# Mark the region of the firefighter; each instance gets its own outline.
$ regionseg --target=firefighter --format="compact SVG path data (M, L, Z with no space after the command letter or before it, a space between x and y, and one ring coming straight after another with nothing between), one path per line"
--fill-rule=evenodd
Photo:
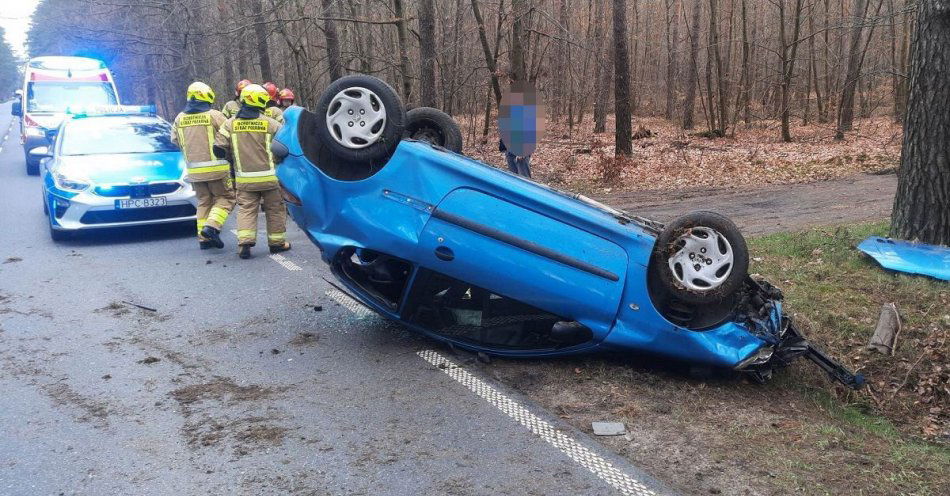
M221 126L215 140L215 152L218 157L227 156L228 151L232 155L238 206L237 227L240 259L250 258L252 248L256 243L258 211L262 208L265 212L268 245L271 253L277 253L289 250L291 246L286 239L286 228L287 214L280 192L276 175L276 165L270 148L273 137L282 125L263 114L271 95L260 85L250 84L243 89L241 95L241 109Z
M222 248L224 245L220 237L220 231L235 203L235 196L232 185L230 166L227 161L215 156L213 150L215 136L226 119L220 111L211 108L215 98L215 92L204 82L194 82L187 89L187 103L184 109L174 120L172 130L172 140L181 148L186 162L187 170L186 181L191 183L198 199L197 216L197 226L199 245L201 249Z
M291 89L287 88L283 88L278 94L279 104L282 109L286 109L295 104L295 96Z
M263 87L269 95L269 99L264 114L267 116L277 121L278 123L283 124L284 122L283 112L279 106L279 91L277 85L272 82L265 82Z
M248 79L243 79L237 83L235 93L234 99L227 102L222 109L222 112L226 118L230 118L234 116L240 108L240 96L241 92L244 88L252 83Z

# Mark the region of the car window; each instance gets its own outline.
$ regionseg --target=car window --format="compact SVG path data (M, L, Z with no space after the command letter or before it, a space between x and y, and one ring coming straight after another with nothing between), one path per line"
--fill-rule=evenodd
M78 118L68 123L62 132L60 154L68 155L117 154L171 152L180 150L171 140L171 128L169 124L157 118L145 118L131 119L122 117Z
M504 349L540 350L580 344L580 342L555 342L550 337L552 326L564 319L513 299L433 271L422 268L414 284L406 313L408 321L440 335L493 348Z
M87 105L113 105L117 103L115 93L111 84L106 82L30 82L27 88L27 112L65 112L69 106L78 104Z

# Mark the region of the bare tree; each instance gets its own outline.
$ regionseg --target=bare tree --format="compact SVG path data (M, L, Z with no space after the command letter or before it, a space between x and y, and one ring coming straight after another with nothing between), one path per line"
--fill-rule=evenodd
M855 93L861 70L861 39L869 0L856 0L849 46L848 64L839 109L836 139L843 139L845 132L851 130L853 125Z
M435 14L433 0L419 0L419 33L420 55L420 102L421 106L436 107L436 84L435 71L436 42L435 37Z
M322 5L324 20L324 33L326 41L327 64L331 81L341 78L343 74L342 67L339 43L339 39L334 18L334 14L333 7L336 0L322 0Z
M614 58L615 73L614 78L615 108L616 127L615 134L615 153L619 156L630 156L632 152L632 134L630 94L630 67L628 59L627 45L626 4L625 0L613 0L613 37L615 49Z
M694 112L697 88L698 84L698 64L699 44L701 4L698 0L693 2L692 17L690 24L688 27L690 35L690 59L686 81L686 93L684 102L683 129L693 129L694 125Z

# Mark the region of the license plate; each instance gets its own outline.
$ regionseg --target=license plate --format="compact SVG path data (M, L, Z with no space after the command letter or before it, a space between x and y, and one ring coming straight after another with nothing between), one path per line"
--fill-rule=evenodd
M127 199L115 200L115 209L131 209L140 208L159 207L166 206L167 199L163 197L158 197L154 198L147 198Z

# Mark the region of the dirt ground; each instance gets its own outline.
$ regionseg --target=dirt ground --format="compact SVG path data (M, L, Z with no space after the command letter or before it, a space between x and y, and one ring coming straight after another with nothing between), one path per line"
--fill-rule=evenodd
M615 193L597 197L599 201L633 214L665 222L685 212L695 210L712 210L722 213L738 224L746 236L798 230L814 226L831 225L885 219L890 217L897 180L896 174L860 174L851 177L814 183L786 185L766 185L748 189L705 188L671 191L658 190Z

